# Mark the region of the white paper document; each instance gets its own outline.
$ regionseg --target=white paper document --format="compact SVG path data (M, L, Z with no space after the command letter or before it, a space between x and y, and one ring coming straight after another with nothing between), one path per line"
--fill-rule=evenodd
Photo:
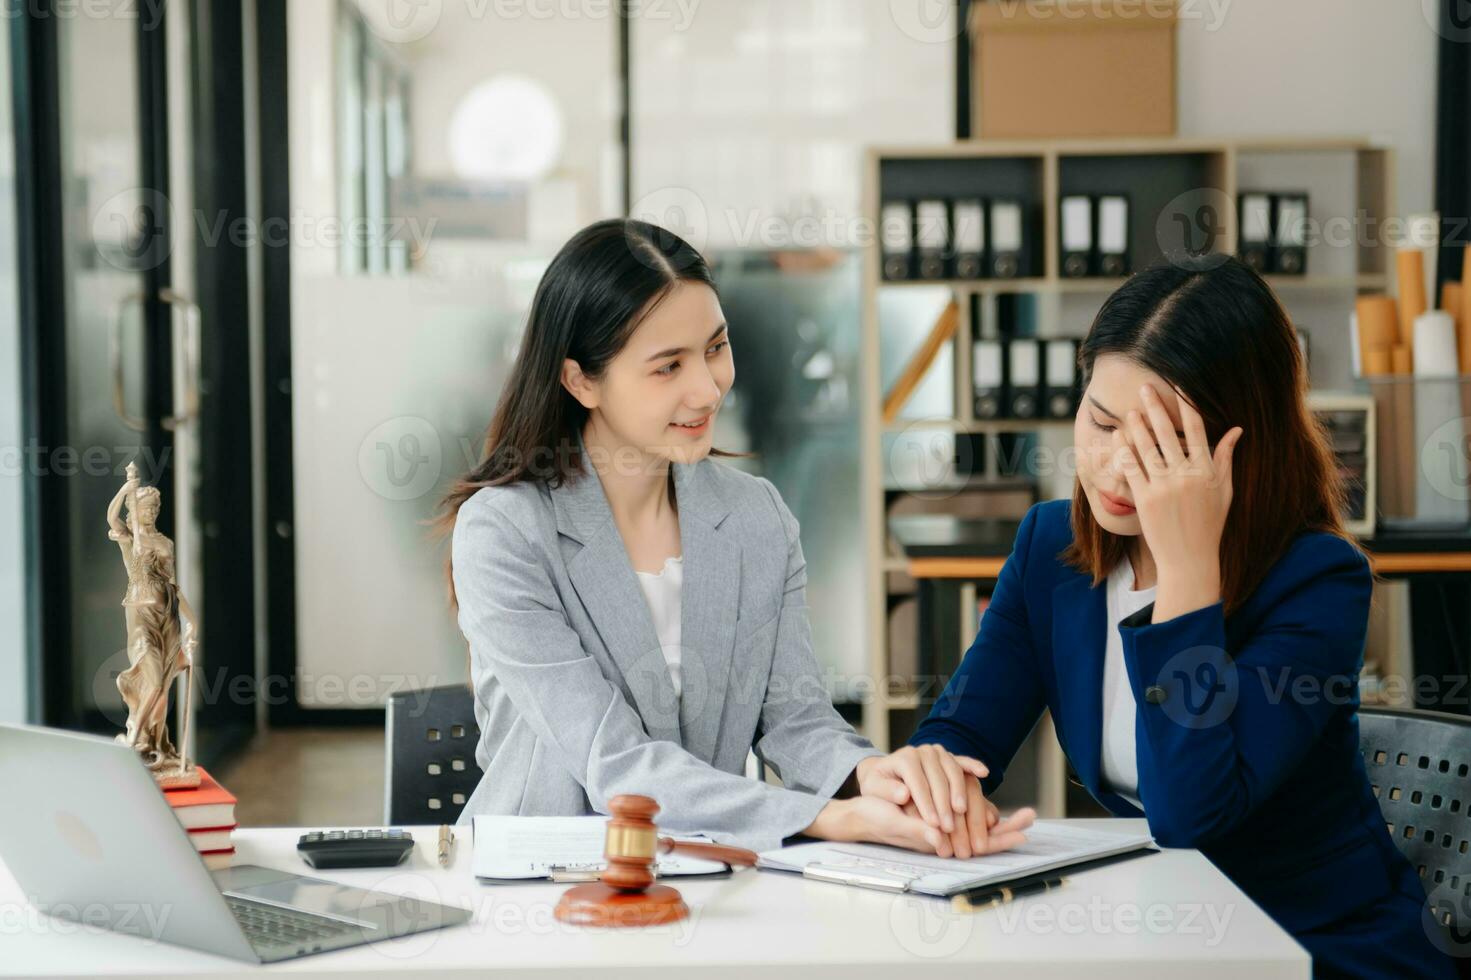
M599 872L606 866L604 851L608 818L604 816L545 817L478 815L473 818L474 849L472 871L477 878L504 879L527 879L548 878L552 875ZM721 873L729 869L725 863L678 855L659 855L654 872L660 877ZM708 843L708 838L673 837L677 840L693 840Z
M761 852L757 867L791 872L856 885L943 896L1028 875L1132 851L1152 844L1152 836L1086 829L1066 822L1037 821L1026 831L1027 843L1011 850L966 860L940 857L882 845L815 842Z

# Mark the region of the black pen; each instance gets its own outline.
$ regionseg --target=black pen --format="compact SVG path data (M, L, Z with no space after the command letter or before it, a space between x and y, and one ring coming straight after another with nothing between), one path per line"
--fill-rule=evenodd
M1001 885L984 886L952 896L952 908L958 912L976 911L1031 895L1048 891L1064 884L1067 879L1062 877L1048 877L1044 874L1022 877L1014 882Z

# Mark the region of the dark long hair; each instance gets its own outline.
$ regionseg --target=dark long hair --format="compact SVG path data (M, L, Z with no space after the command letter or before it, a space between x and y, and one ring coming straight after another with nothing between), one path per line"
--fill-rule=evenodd
M560 383L564 361L572 358L589 378L598 379L646 316L683 280L716 288L707 262L688 242L662 228L634 219L608 219L583 228L560 249L541 278L533 298L519 352L488 429L478 465L451 485L431 526L442 537L451 533L462 504L481 488L534 480L555 487L583 472L579 437L589 413ZM446 565L451 606L455 605L451 558Z
M1236 257L1210 256L1159 263L1131 277L1105 301L1080 349L1080 367L1086 385L1100 354L1120 354L1178 388L1201 415L1211 449L1235 425L1244 429L1233 455L1232 498L1220 547L1223 605L1227 614L1238 608L1299 532L1318 531L1334 534L1358 547L1341 522L1345 493L1325 431L1306 406L1307 374L1291 321L1275 295L1261 277ZM1100 583L1125 555L1126 538L1105 531L1095 518L1080 481L1075 484L1071 512L1073 543L1061 554L1064 561Z

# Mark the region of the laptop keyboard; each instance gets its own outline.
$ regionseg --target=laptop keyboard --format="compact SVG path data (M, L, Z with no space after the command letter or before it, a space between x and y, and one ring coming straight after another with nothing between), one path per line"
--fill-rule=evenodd
M231 895L226 895L227 904L253 947L304 947L309 950L314 946L343 935L359 935L361 931L358 926L332 918L247 900Z

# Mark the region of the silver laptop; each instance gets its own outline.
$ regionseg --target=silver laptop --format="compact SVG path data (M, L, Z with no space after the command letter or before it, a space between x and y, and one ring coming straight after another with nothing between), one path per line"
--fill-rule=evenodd
M471 917L465 910L252 865L209 872L136 753L114 740L51 729L0 725L0 782L12 802L0 808L0 856L28 898L43 912L251 962L272 962L463 923Z

